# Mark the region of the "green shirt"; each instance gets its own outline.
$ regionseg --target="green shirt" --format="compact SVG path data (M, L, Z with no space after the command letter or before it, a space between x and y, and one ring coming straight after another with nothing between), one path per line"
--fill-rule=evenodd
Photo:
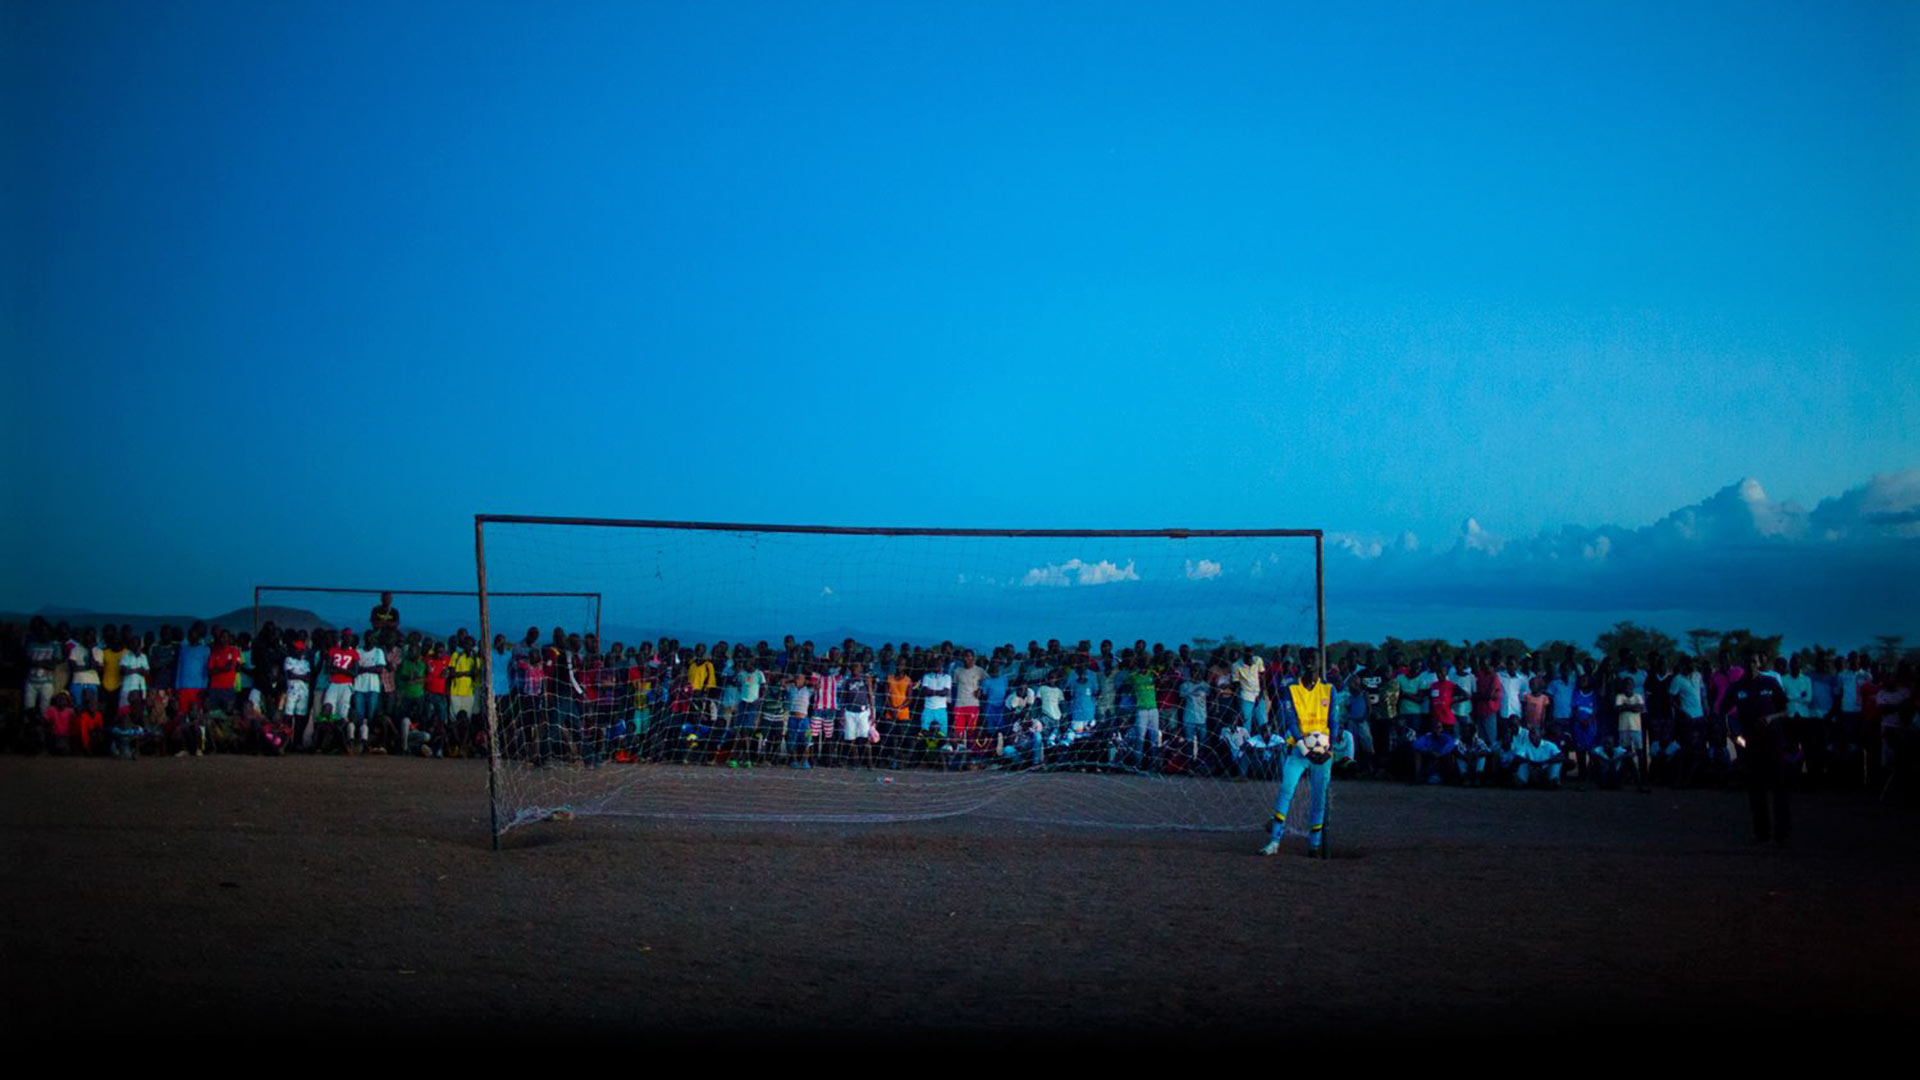
M408 658L401 663L397 671L397 680L399 692L403 698L420 698L424 696L424 682L426 667L424 661L416 656Z
M1156 709L1158 706L1155 680L1150 672L1135 672L1129 677L1133 689L1136 710Z

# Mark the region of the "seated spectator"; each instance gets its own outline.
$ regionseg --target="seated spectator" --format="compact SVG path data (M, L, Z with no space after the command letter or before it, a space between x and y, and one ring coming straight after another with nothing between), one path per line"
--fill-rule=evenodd
M104 746L104 724L97 698L93 701L83 703L74 719L74 732L76 745L80 754L90 756L94 754L96 746Z
M1540 730L1529 728L1517 733L1501 761L1509 768L1512 781L1518 787L1538 786L1556 789L1560 788L1564 756L1559 746L1546 738Z
M71 694L64 690L53 694L52 703L43 710L47 749L53 754L63 756L72 752L77 711L72 702Z
M1485 724L1471 722L1461 725L1458 745L1456 752L1463 783L1470 787L1483 787L1491 770L1490 766L1496 756L1496 751L1483 732L1497 726L1497 716L1489 716Z
M1460 778L1459 742L1448 725L1441 723L1437 713L1429 730L1414 740L1413 747L1416 758L1414 783L1439 784L1448 779Z
M138 710L123 707L109 731L110 743L110 755L117 760L135 760L138 756L138 747L145 733L144 728L137 718L141 715ZM129 699L129 705L135 704L135 700Z

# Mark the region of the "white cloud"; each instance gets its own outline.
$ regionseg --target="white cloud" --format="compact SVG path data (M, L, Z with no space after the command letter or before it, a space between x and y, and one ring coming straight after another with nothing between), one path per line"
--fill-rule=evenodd
M1205 580L1217 577L1222 573L1222 565L1218 562L1202 558L1197 562L1190 560L1185 561L1185 576L1191 580Z
M829 586L823 586L821 595L826 596L830 596L834 595L834 590Z
M1489 554L1497 554L1504 545L1504 540L1485 530L1475 519L1470 517L1463 523L1459 542L1462 550L1482 552Z
M1021 581L1022 586L1043 586L1098 585L1121 581L1138 581L1139 577L1132 559L1123 567L1109 560L1091 563L1075 558L1062 563L1029 569Z

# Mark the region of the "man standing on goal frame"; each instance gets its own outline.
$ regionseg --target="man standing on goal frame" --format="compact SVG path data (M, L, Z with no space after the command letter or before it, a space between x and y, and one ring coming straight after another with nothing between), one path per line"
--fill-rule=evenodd
M1318 655L1310 649L1304 654L1300 680L1287 688L1294 706L1287 721L1289 744L1283 754L1280 781L1270 827L1270 841L1259 850L1261 856L1277 855L1286 829L1287 814L1299 781L1305 773L1310 785L1309 857L1327 857L1325 830L1330 791L1332 746L1339 735L1338 719L1332 715L1330 687L1318 679Z

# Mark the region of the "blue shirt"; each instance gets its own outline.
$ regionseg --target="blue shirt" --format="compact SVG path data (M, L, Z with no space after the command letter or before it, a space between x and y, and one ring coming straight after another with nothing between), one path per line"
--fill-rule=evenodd
M1861 680L1861 673L1853 670L1844 670L1836 677L1839 688L1841 712L1856 713L1861 711L1859 692L1859 684Z
M209 684L208 668L210 657L210 647L207 643L195 644L188 642L180 645L175 687L185 690L205 690Z
M1830 675L1817 674L1812 676L1811 703L1815 715L1823 717L1830 713L1833 709L1835 695L1834 690L1834 678Z
M508 695L512 686L515 666L513 653L495 651L490 654L489 682L490 692L497 697Z
M1003 726L1005 711L1005 703L1011 679L1004 671L1001 675L989 675L983 678L980 685L986 696L983 711L984 722L990 727Z
M1098 689L1097 682L1090 673L1077 673L1066 679L1064 687L1070 694L1070 718L1073 723L1089 724L1094 721L1096 713L1096 694Z
M1547 692L1552 701L1552 717L1557 720L1567 720L1572 718L1574 685L1566 680L1556 679L1547 686Z

